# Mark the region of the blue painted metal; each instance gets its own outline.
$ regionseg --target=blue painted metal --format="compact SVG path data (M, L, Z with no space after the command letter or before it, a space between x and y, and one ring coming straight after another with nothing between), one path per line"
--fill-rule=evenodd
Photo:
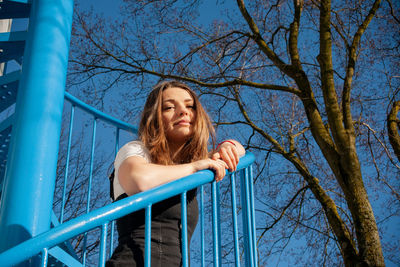
M5 177L4 188L0 210L0 251L3 251L31 237L39 234L49 229L51 214L61 122L70 36L72 22L73 0L60 1L48 0L38 0L33 3L23 64L23 71L19 85L13 129Z
M9 149L9 145L11 137L11 128L12 130L11 124L13 120L13 116L11 116L1 123L0 128L1 129L0 134L0 145L1 143L0 150L0 192L1 192L4 179L5 172L7 161Z
M113 252L114 237L115 221L112 221L111 224L110 236L109 253L109 258L110 258ZM119 138L120 130L117 126L116 128L115 145L115 149L114 158L115 158L117 153L119 149Z
M149 203L155 203L211 182L215 179L212 171L208 170L204 170L197 173L147 191L139 193L106 206L92 211L77 218L72 219L18 245L0 254L0 262L9 265L14 265L35 255L40 252L43 247L52 247L73 237L100 226L107 222L124 216L128 214L148 207ZM238 170L245 168L254 162L254 155L249 152L241 158L238 166Z
M68 136L67 151L65 168L63 185L62 200L60 216L60 223L62 223L63 222L65 201L66 190L68 178L69 162L70 156L70 152L72 136L72 132L74 117L75 106L71 104L70 119Z
M188 242L187 231L188 230L187 225L187 194L188 193L184 192L181 195L181 227L182 257L182 263L185 267L189 266L188 246Z
M137 135L138 131L137 127L133 126L132 125L117 119L106 114L90 106L73 96L69 93L65 91L65 98L72 103L74 103L76 106L90 114L91 114L96 118L103 121L116 126L120 129L123 130L131 132Z
M27 37L27 31L16 31L14 32L4 32L0 33L0 43L6 42L10 42L25 41Z
M96 140L97 120L95 117L93 120L92 136L91 149L90 163L89 174L87 195L86 212L87 214L90 210L91 193L93 174L93 170L94 156L95 144Z
M14 59L18 59L22 57L24 53L25 43L25 41L8 41L6 42L0 42L0 49L5 52L0 54L0 62L6 62Z
M205 240L204 233L205 229L204 224L205 219L204 218L204 187L202 184L200 187L200 225L201 251L201 266L204 267L205 265Z
M7 144L10 140L8 139L9 135L9 133L6 134L6 133L3 134L2 132L12 127L12 123L14 120L14 114L13 114L11 115L0 123L0 136L1 138L5 138L4 142L1 142L3 144L5 141Z
M18 82L21 76L21 71L17 70L6 74L2 76L0 76L0 81L1 89L6 89L8 84L14 82ZM5 85L7 86L4 86Z
M254 266L254 258L252 255L253 251L252 232L252 226L250 208L250 195L248 181L248 177L246 169L243 169L241 177L241 195L242 209L243 231L243 235L245 244L244 248L245 252L245 256L246 266Z
M109 248L108 260L110 257L111 259L112 254L114 250L114 245L113 247L114 241L114 237L115 225L115 221L113 221L111 222L110 231Z
M31 5L26 3L26 1L9 1L5 0L5 1L0 2L0 19L10 19L21 18L25 18L29 17L30 9L31 9Z
M86 212L87 214L90 210L91 192L92 185L93 173L94 152L96 138L97 122L97 118L94 117L93 122L92 134L91 151L90 162L89 175L88 184L87 195ZM85 233L84 238L82 253L82 262L84 266L86 262L87 250L86 246L87 244L87 233Z
M107 222L102 225L101 230L100 245L99 262L98 266L105 266L106 260L106 252L107 234L108 222Z
M236 186L235 175L233 172L230 176L231 187L231 191L232 221L234 237L234 248L235 262L235 266L240 266L240 262L239 243L239 236L237 222L237 214L236 209L237 211L236 192Z
M213 267L217 267L221 266L220 249L220 234L218 231L218 223L219 225L218 216L218 204L220 204L216 201L218 200L217 187L218 186L216 181L214 180L211 185L212 207L212 222L213 244L213 258L214 262Z
M32 0L4 0L7 1L12 2L23 3L27 4L32 3Z
M47 266L48 262L48 250L47 248L43 248L41 256L42 258L41 266L45 266L43 267Z
M49 257L47 266L54 266L54 265L58 266L62 265L70 267L82 267L83 265L73 256L68 253L59 246L57 246L48 250Z
M249 185L251 206L250 207L251 216L252 224L252 231L253 249L254 265L258 267L258 263L257 254L258 254L257 247L256 226L255 219L255 210L254 197L253 178L252 165L251 165L245 170L248 172L249 180L248 179Z
M151 225L152 209L152 204L148 205L145 211L145 265L146 267L150 267L151 265L151 229L152 223Z
M55 250L58 249L61 251L63 251L63 254L67 254L70 257L74 258L75 261L78 261L79 259L75 251L71 245L68 241L65 242L60 244L59 243L57 247L52 247L54 248L50 249L49 253L54 256ZM56 215L55 216L54 209L52 213L51 223L51 227L54 227L60 224ZM62 253L58 253L58 251L56 256L60 256L65 257L64 255L59 255Z
M222 245L221 226L221 221L220 217L221 212L220 211L221 207L220 203L220 190L219 183L217 183L216 186L216 200L217 206L216 204L217 212L217 222L218 222L216 226L217 226L218 244L218 256L220 260L220 265L222 265ZM229 175L229 172L226 174Z
M17 90L19 83L20 75L20 71L15 71L8 74L0 77L0 112L2 112L8 108L15 103L17 94Z

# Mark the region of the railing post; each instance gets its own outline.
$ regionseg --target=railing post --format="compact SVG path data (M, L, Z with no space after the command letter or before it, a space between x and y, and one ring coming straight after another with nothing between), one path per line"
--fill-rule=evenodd
M242 171L241 180L241 197L242 211L243 233L244 249L246 266L252 267L256 265L254 256L253 237L252 227L253 227L252 219L251 206L251 201L250 188L249 184L248 167Z
M219 198L219 187L218 183L214 180L211 184L212 206L212 221L213 243L213 265L214 267L218 267L222 266L221 261L221 239L220 224L219 207L220 203Z
M56 169L66 77L72 20L73 0L37 0L32 3L30 20L21 76L15 110L15 120L13 125L10 148L5 177L5 181L0 209L0 252L45 231L50 228L51 214L56 174ZM34 263L38 265L38 256Z

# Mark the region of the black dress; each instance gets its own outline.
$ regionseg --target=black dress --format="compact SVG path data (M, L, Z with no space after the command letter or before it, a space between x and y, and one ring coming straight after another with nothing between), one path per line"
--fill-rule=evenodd
M151 241L151 267L182 266L181 231L181 208L180 195L179 195L163 201L152 206ZM144 266L145 228L145 210L141 210L130 214L117 220L118 239L119 243L111 258L106 264L107 267L116 266ZM189 244L198 220L198 205L196 197L196 189L187 192L187 225L188 231L187 235ZM127 194L123 194L117 200L125 198Z

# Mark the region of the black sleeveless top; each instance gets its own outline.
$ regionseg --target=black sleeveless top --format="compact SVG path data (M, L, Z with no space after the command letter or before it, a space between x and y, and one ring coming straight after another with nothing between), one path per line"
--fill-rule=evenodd
M181 207L180 194L173 197L152 205L151 242L151 266L163 267L172 266L182 266L181 235ZM145 225L145 209L127 215L117 220L117 227L119 244L109 261L107 261L106 266L144 266L144 247ZM187 192L187 225L188 231L187 235L189 244L198 220L198 205L196 197L196 189ZM124 193L117 200L127 197Z

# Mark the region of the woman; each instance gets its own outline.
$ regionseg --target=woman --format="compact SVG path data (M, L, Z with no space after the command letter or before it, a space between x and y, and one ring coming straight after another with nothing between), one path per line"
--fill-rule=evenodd
M227 140L221 143L213 153L209 153L208 148L210 136L214 145L214 129L207 114L201 105L195 93L186 85L177 81L168 81L157 84L148 97L143 111L139 128L139 140L131 142L122 147L118 153L114 162L115 176L113 183L113 189L114 199L120 199L184 177L200 170L209 169L214 170L216 182L222 180L225 175L225 170L235 171L240 157L245 153L244 147L234 140ZM180 237L181 205L179 195L156 204L152 206L151 249L151 266L180 266L182 262ZM118 220L117 225L119 237L119 244L111 259L107 262L107 266L144 266L144 209L128 215ZM196 197L196 190L190 190L187 195L187 206L188 240L189 244L198 219L198 209Z

